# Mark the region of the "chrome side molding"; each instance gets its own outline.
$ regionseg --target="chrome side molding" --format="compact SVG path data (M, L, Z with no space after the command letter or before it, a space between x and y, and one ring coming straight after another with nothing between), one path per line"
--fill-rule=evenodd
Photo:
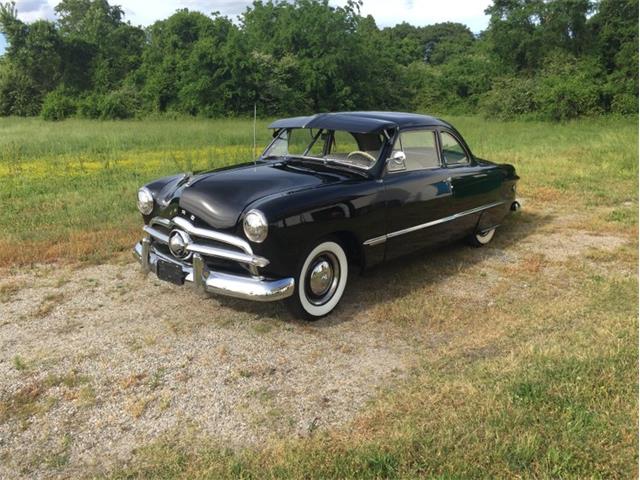
M366 246L374 246L386 242L388 239L427 228L463 217L472 214L480 212L484 210L496 207L504 204L504 201L500 201L485 205L461 212L429 222L400 230L367 240L362 244Z

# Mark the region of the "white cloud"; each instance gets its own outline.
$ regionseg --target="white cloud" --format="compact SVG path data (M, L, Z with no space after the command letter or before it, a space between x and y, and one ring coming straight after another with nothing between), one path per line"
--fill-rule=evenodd
M29 22L40 19L54 19L54 7L57 3L57 1L39 0L16 0L16 7L19 14L19 18L24 21Z
M392 26L399 23L406 22L419 26L448 21L457 22L465 24L473 31L477 33L487 28L488 18L483 11L491 4L491 0L405 0L401 2L397 0L393 3L387 0L364 0L364 4L360 12L365 15L372 15L379 26ZM331 2L342 4L346 2Z

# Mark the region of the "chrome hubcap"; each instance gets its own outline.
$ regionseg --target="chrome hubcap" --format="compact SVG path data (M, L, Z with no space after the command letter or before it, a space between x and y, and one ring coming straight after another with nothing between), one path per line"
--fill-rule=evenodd
M311 263L307 272L305 282L305 293L308 300L312 304L318 306L323 305L329 301L333 296L337 289L340 277L340 265L336 256L330 252L323 252L315 257Z
M325 293L330 288L333 277L333 271L328 261L322 260L315 265L311 272L310 279L310 289L314 294L319 296Z

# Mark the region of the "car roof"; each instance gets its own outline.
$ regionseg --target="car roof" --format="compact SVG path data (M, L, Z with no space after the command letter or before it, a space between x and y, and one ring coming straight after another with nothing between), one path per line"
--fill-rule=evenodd
M274 121L269 127L273 129L292 128L310 128L334 130L343 130L355 133L373 133L388 129L420 127L427 126L450 126L445 122L432 116L411 113L395 112L361 111L353 112L322 113L311 116L307 116L287 118Z

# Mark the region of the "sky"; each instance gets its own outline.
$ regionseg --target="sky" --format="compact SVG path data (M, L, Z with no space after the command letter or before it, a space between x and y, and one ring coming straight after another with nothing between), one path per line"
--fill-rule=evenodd
M364 4L361 10L362 15L372 15L379 27L392 26L402 22L406 22L419 26L448 21L466 24L473 32L478 33L488 26L488 17L483 13L492 0L363 0ZM187 8L208 13L216 11L233 18L240 14L251 4L253 0L164 0L160 1L138 0L114 0L109 3L122 5L126 17L132 24L146 26L158 20L166 18L178 9ZM17 0L16 5L21 20L28 22L38 19L54 19L54 7L59 0ZM340 6L345 4L347 0L330 0L331 5ZM0 33L0 54L5 50L6 42Z

